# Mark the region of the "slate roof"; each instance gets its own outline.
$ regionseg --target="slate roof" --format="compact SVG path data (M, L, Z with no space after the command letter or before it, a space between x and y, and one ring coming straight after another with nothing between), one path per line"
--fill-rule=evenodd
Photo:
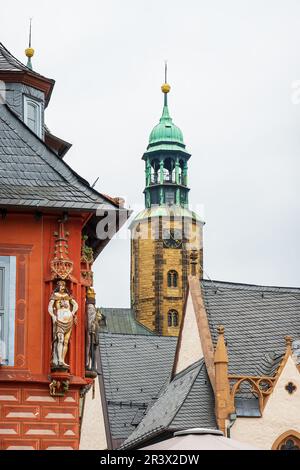
M163 383L170 377L176 345L177 338L146 335L132 335L101 333L99 337L101 363L104 381L105 393L110 429L113 441L123 441L132 433L144 415L146 409L151 401L157 398Z
M198 427L217 429L214 412L214 401L213 394L203 359L179 373L174 378L162 392L157 400L147 413L137 428L122 445L121 448L141 447L143 443L150 438L154 438L156 435L172 431Z
M271 287L203 280L201 284L210 328L214 345L216 345L217 337L217 325L224 324L229 358L229 373L243 375L273 375L280 363L280 359L285 351L285 345L284 336L289 335L295 338L300 337L300 288Z
M103 332L129 334L154 335L154 333L136 320L133 310L128 308L101 308L101 312L105 318L105 324L100 326L100 331Z
M257 375L273 377L276 373L280 365L282 360L283 360L284 354L277 353L274 351L275 352L270 352L263 355L261 362L257 367Z
M0 43L0 77L4 77L3 78L5 82L7 78L7 74L10 75L10 82L11 80L11 76L20 76L24 78L26 76L27 80L34 79L36 83L39 82L39 85L43 84L43 88L45 92L45 106L47 106L49 102L53 89L55 82L55 80L46 77L29 68L21 62L8 51L2 43Z
M300 337L300 288L271 287L202 280L201 286L213 341L215 347L217 340L217 325L224 324L229 358L229 373L240 375L263 375L274 376L279 366L285 350L284 336L289 335L295 338ZM150 440L167 431L195 427L216 427L214 411L214 402L213 393L204 363L200 360L174 377L171 383L164 389L159 398L149 410L137 428L124 443L122 448L141 447L144 442ZM238 416L260 416L257 398L245 387L238 396L236 402L236 409Z
M9 52L2 43L0 43L0 73L1 71L16 72L27 72L31 75L35 75L38 77L46 78L29 68L20 61Z
M50 149L5 105L0 105L0 206L17 206L41 208L79 209L94 210L100 208L107 210L116 209L116 206L90 187L88 183L76 173Z
M10 53L1 42L0 44L0 71L14 71L12 72L26 71L31 72L31 69L30 69L23 64Z

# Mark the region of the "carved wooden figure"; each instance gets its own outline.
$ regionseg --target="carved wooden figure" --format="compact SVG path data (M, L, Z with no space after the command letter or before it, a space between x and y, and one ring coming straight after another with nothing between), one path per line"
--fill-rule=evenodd
M76 325L76 313L78 309L77 303L69 293L67 290L65 281L61 280L57 282L57 286L52 295L49 302L48 311L52 318L53 327L52 350L51 368L69 368L69 365L65 361L66 355L68 351L68 346L74 322Z

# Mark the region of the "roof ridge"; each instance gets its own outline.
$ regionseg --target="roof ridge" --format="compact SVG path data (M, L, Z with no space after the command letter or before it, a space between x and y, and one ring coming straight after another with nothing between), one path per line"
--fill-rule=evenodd
M201 363L204 363L204 358L202 358L197 361L191 364L184 369L179 372L173 377L172 381L176 380L187 373L196 368L196 367L201 365Z
M238 288L245 288L249 287L250 289L248 290L255 290L252 288L259 288L259 289L267 291L267 290L275 292L278 291L292 291L290 292L299 291L300 294L300 285L299 287L291 286L293 287L285 286L274 286L254 284L245 283L241 283L226 281L222 281L211 279L202 279L200 282L206 287L218 287L218 284L222 285L220 287L229 288L233 289L236 288L236 290L241 290ZM244 289L242 290L246 290L248 289Z
M147 335L138 333L134 333L130 334L126 333L108 332L102 331L98 334L100 335L113 336L122 336L127 338L138 337L143 338L144 341L148 340L149 338L157 340L157 339L161 340L162 339L166 340L167 338L168 342L171 338L174 341L178 340L176 336L151 335Z

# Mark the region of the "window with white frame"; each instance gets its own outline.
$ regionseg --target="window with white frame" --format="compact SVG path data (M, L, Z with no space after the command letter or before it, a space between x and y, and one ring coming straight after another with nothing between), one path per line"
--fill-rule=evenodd
M40 102L33 99L27 96L24 96L24 121L27 126L36 134L40 137L42 137L42 106Z
M15 307L16 285L16 256L0 256L0 364L12 366L14 365L14 345L15 323Z

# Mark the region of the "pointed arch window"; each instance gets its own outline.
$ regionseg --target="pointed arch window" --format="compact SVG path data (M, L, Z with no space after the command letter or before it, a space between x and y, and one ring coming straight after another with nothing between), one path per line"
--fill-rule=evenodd
M287 431L277 438L272 447L273 450L300 450L300 433L296 431L290 430L292 431Z
M173 310L169 310L168 315L168 327L178 327L179 325L179 316L177 311L172 309Z
M168 273L168 287L175 288L179 287L178 286L178 274L176 270L170 270Z

